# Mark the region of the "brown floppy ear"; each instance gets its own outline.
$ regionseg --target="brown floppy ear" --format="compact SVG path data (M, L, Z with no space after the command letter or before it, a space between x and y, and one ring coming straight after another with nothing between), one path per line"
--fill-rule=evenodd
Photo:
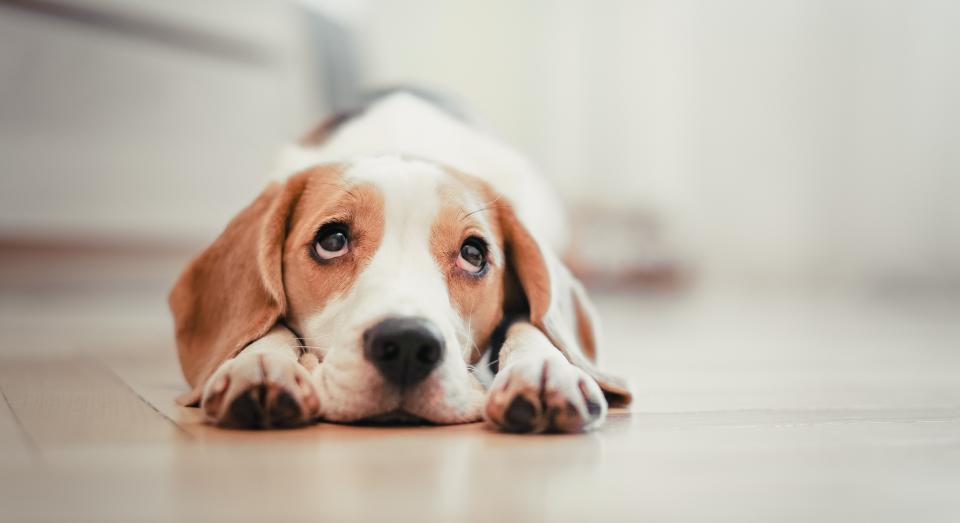
M599 341L599 326L595 311L581 283L575 278L552 250L542 244L522 223L510 205L499 206L500 219L505 239L507 263L514 272L526 298L531 323L541 330L567 358L571 363L580 368L596 379L611 406L627 406L632 400L632 393L626 381L601 371L596 366Z
M292 177L285 184L271 183L253 203L239 213L212 244L192 261L179 278L169 295L169 304L174 317L177 347L182 371L192 390L179 398L178 403L191 406L199 402L204 383L221 363L234 356L247 345L265 334L285 312L286 302L282 279L282 251L290 217L310 173L306 172Z

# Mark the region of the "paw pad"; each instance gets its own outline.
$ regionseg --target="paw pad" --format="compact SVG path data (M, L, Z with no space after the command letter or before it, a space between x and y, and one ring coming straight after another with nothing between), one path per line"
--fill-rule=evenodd
M225 416L220 421L220 425L239 428L262 428L260 429L291 427L303 424L303 410L291 394L284 390L277 387L262 384L250 388L239 394L229 406Z
M533 403L522 396L516 396L509 405L504 416L504 428L513 432L530 432L534 427L534 423L538 415L537 410Z
M488 395L486 411L487 420L504 430L517 433L562 432L566 433L583 431L602 422L606 413L606 403L598 385L580 369L564 361L549 360L545 362L525 361L507 367L497 377Z

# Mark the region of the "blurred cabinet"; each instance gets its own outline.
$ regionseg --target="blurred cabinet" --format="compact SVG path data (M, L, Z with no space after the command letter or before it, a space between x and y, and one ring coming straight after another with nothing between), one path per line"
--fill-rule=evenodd
M222 2L214 1L171 2L138 0L119 2L17 2L0 8L0 236L22 238L131 240L200 241L217 233L227 220L259 191L279 146L311 125L320 115L311 57L303 44L305 25L295 6L277 1Z

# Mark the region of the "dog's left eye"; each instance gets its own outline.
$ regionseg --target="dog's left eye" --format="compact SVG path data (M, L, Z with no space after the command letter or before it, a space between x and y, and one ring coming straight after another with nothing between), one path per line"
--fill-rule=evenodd
M471 237L463 242L457 262L458 267L471 274L479 274L483 272L486 267L486 244L480 239L476 237Z
M333 259L341 256L345 254L349 251L349 240L346 228L341 224L327 224L322 227L318 233L314 245L314 250L318 257L325 260Z

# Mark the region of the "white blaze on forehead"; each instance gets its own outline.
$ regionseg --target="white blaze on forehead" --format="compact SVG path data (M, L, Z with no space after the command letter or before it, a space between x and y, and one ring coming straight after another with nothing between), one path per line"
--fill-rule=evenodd
M395 315L421 316L433 321L442 329L450 322L450 307L445 278L431 252L430 245L431 234L441 206L439 188L445 173L440 167L426 162L390 156L364 159L355 163L346 170L345 175L348 181L371 183L381 191L384 199L384 229L381 244L371 261L355 283L354 293L365 298L369 308L363 312L370 320Z
M394 211L405 210L406 204L403 197L422 197L426 199L425 203L431 202L435 204L434 214L439 206L438 191L439 183L445 173L439 166L421 160L409 159L391 155L370 157L354 161L344 172L344 177L350 181L372 183L383 191L386 200L385 204L388 212L392 206ZM395 195L401 198L390 198Z

